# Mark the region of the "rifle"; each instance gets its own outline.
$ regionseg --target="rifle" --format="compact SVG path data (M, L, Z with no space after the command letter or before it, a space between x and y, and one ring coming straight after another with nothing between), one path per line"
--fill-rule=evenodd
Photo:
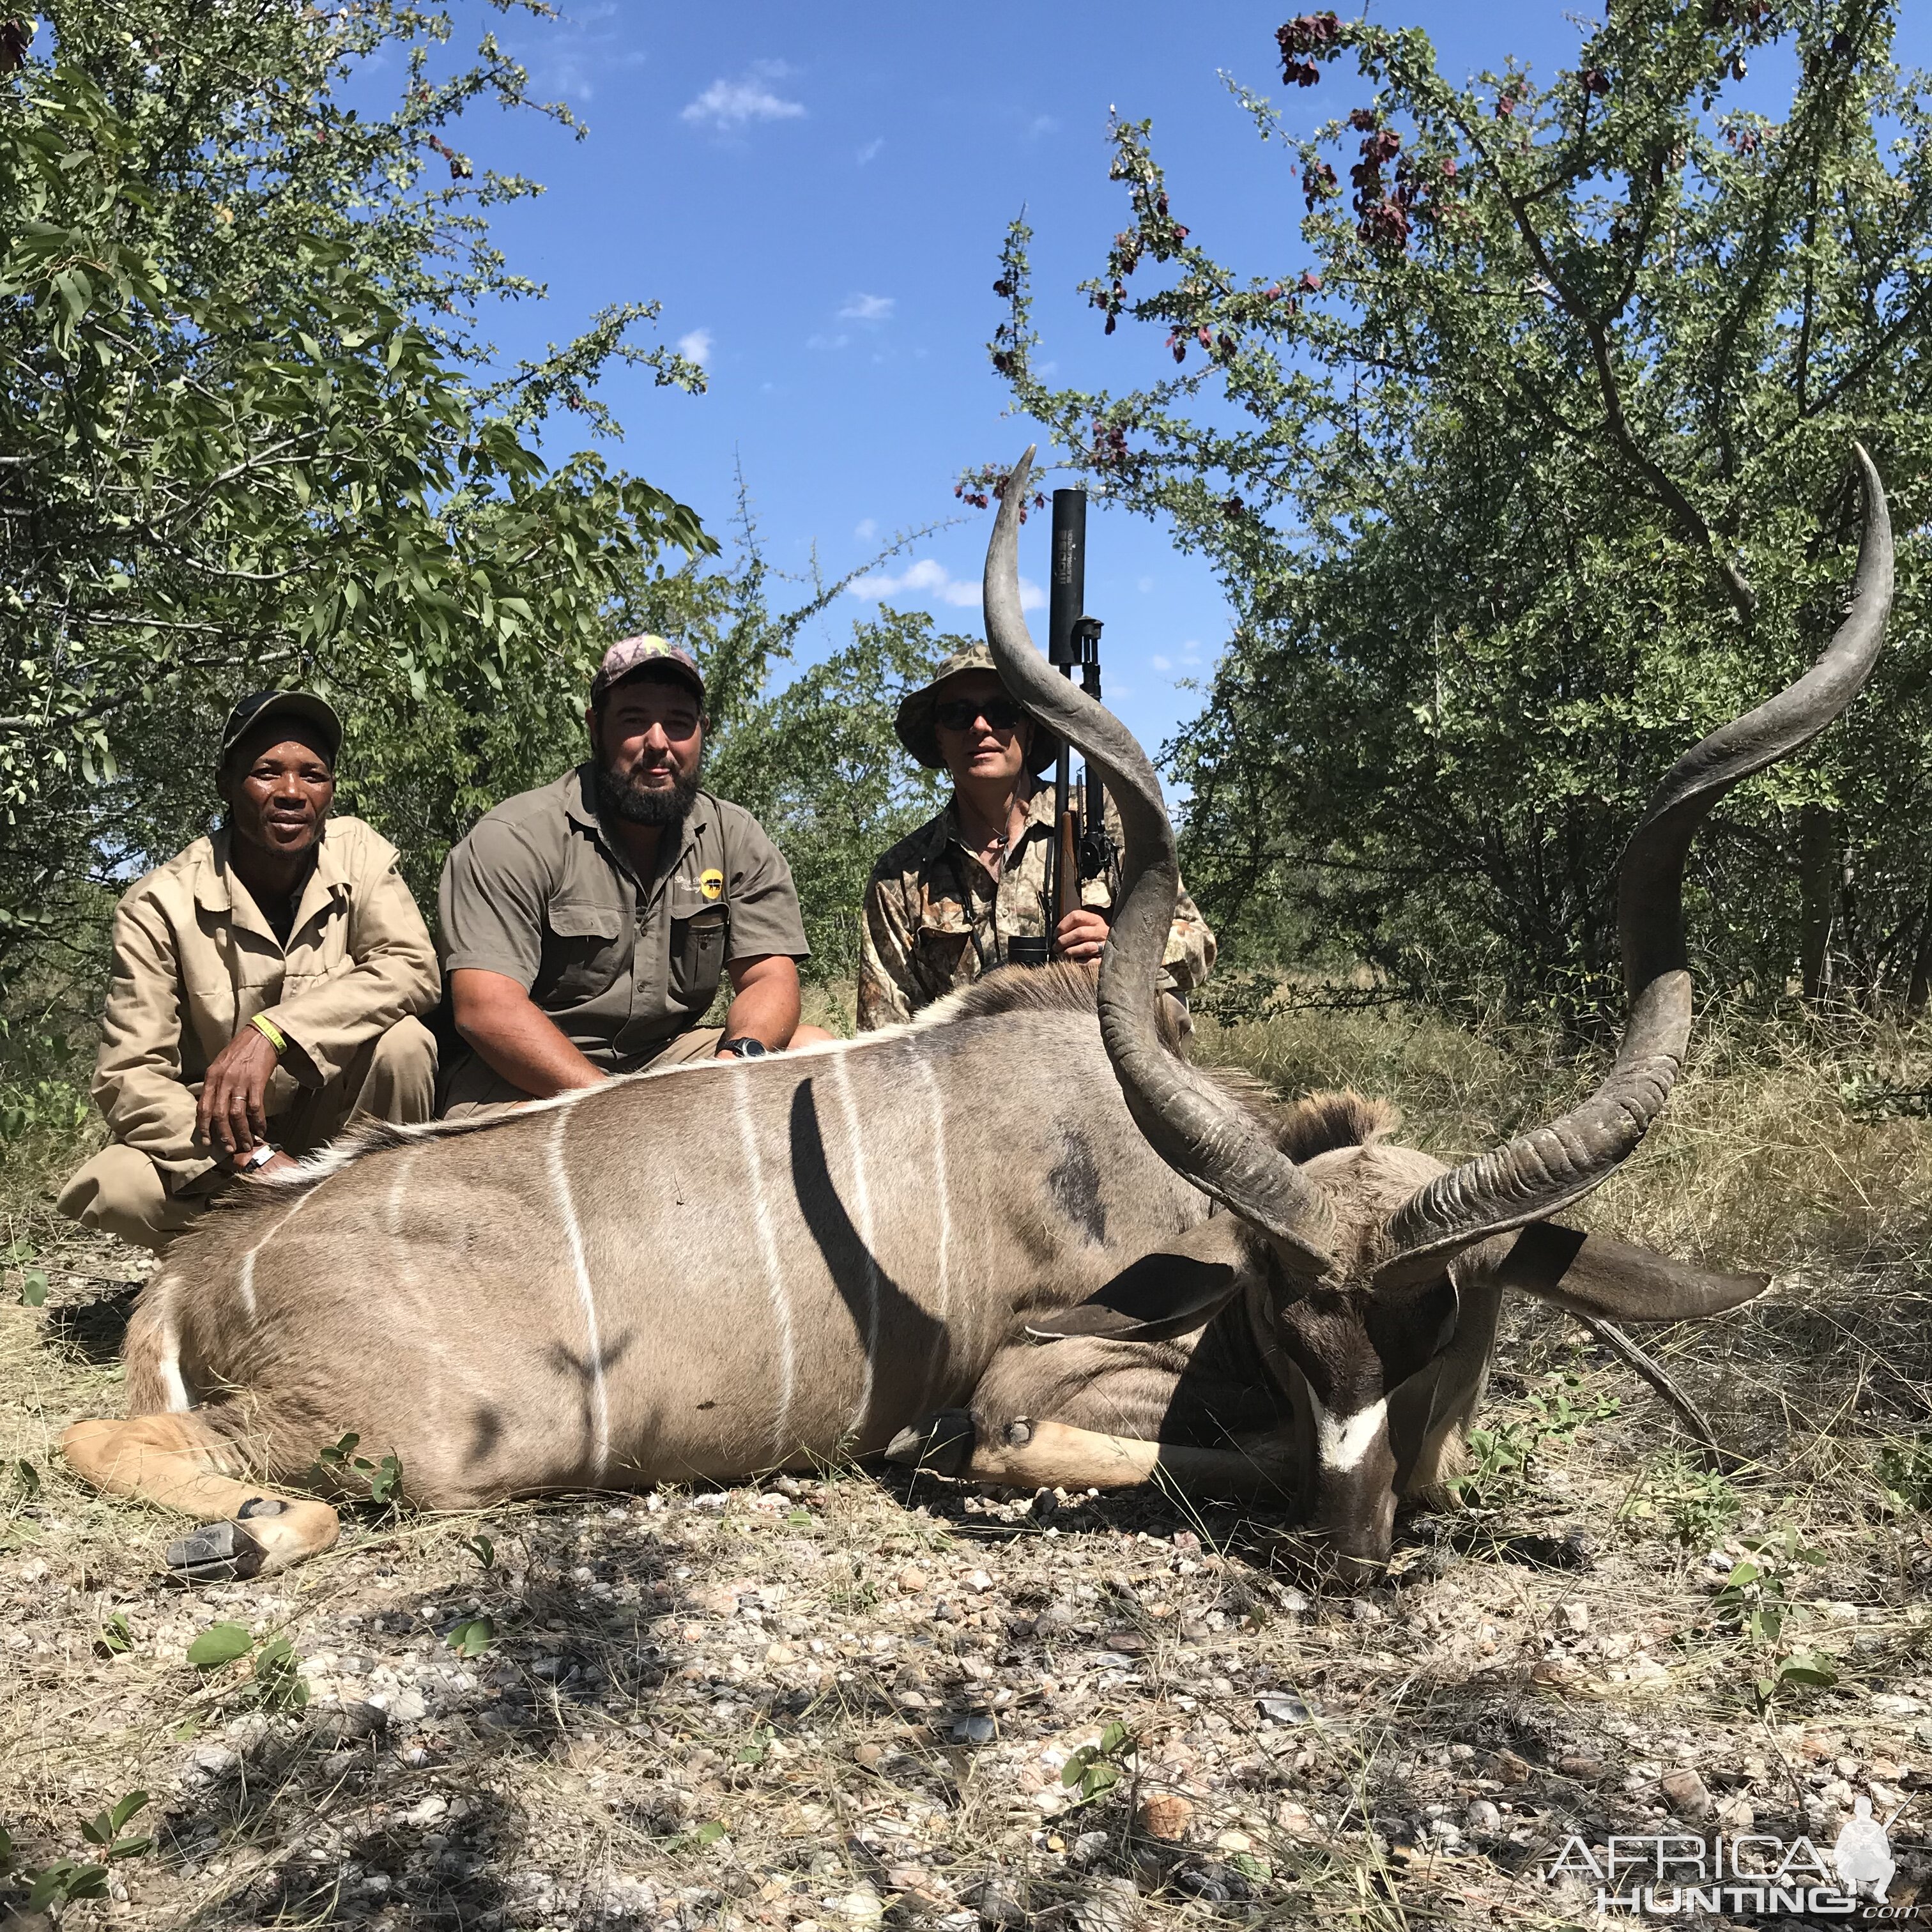
M1052 493L1052 564L1048 658L1070 680L1077 666L1085 694L1099 701L1102 693L1099 646L1102 624L1084 612L1087 496L1084 488L1060 488ZM1112 842L1106 831L1103 788L1098 776L1084 766L1077 798L1072 787L1070 749L1063 740L1056 765L1056 796L1060 815L1058 836L1048 857L1048 942L1060 919L1080 905L1079 885L1105 872L1113 860Z

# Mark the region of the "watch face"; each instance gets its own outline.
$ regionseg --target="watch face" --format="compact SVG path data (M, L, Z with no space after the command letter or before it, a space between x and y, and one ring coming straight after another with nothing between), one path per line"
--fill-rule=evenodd
M750 1058L766 1056L769 1050L764 1042L754 1038L746 1037L728 1042L728 1049L737 1057Z

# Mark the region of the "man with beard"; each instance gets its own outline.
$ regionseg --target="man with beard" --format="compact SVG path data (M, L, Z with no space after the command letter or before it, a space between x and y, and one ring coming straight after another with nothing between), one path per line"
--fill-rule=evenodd
M592 1085L615 1075L712 1058L752 1057L831 1037L820 1029L801 1026L797 962L809 952L789 866L751 815L701 789L704 688L695 660L682 647L646 635L613 645L593 680L586 718L592 757L554 783L511 799L489 812L448 855L439 892L443 958L454 1028L464 1045L446 1071L440 1112L454 1118ZM722 1028L700 1024L725 974L734 995Z

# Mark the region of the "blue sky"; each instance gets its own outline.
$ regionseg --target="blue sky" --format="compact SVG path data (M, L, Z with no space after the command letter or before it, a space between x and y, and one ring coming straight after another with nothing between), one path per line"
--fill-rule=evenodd
M1293 126L1312 128L1360 91L1351 72L1303 92L1281 88L1273 34L1291 4L981 4L969 8L864 3L812 9L748 0L710 8L575 0L560 22L533 22L458 0L459 28L490 28L530 69L538 92L566 101L589 128L582 142L533 118L478 111L460 137L480 162L544 182L542 200L500 214L495 230L513 267L548 283L550 300L503 314L493 331L506 355L538 353L610 302L658 299L664 340L683 343L709 371L709 393L691 398L620 372L604 390L628 432L616 459L693 505L725 537L741 464L770 559L781 570L842 574L866 561L884 535L955 514L952 483L962 466L1016 457L1031 432L1011 417L983 346L1000 314L991 290L1006 223L1024 207L1031 223L1041 353L1060 382L1120 388L1157 372L1158 334L1127 329L1109 339L1074 291L1125 220L1124 191L1107 180L1108 110L1151 118L1177 214L1212 251L1246 272L1298 271L1300 203L1279 150L1262 147L1220 76L1223 70L1286 101ZM1090 519L1088 608L1103 620L1108 698L1152 749L1200 704L1178 681L1208 675L1226 635L1226 607L1210 574L1145 520L1114 512ZM1376 10L1430 32L1444 70L1457 77L1517 56L1543 73L1573 60L1580 17L1544 0L1407 0ZM893 603L934 610L946 626L975 633L986 518L974 512L883 569ZM1900 56L1932 59L1932 30L1909 7ZM1028 528L1025 575L1044 583L1045 518ZM837 633L868 606L842 598Z

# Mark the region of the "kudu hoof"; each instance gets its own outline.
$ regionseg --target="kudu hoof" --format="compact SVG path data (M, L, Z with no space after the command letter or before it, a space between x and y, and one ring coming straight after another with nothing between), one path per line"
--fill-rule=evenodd
M164 1556L171 1580L183 1585L244 1580L254 1576L262 1567L266 1552L239 1521L224 1520L203 1525L169 1544ZM277 1513L250 1504L243 1505L242 1514Z
M967 1411L944 1410L923 1423L902 1430L883 1451L886 1460L950 1477L957 1477L964 1471L973 1454L976 1443L976 1430L972 1417Z

